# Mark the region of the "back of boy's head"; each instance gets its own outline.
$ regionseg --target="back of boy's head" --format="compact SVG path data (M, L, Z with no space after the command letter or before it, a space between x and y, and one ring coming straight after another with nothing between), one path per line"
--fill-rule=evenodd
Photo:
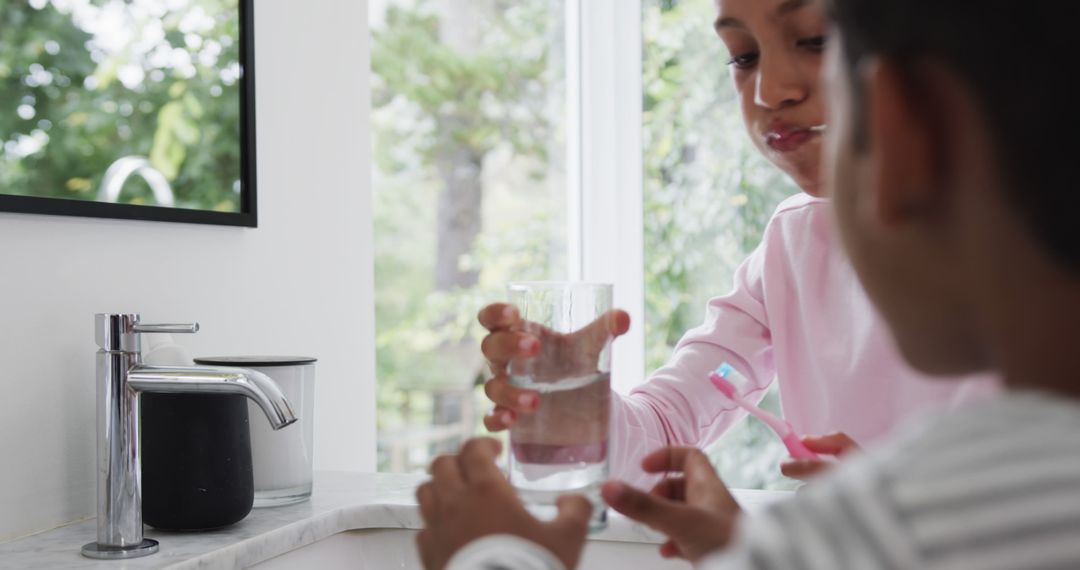
M831 16L841 34L850 77L857 77L858 64L869 56L886 56L902 65L924 60L942 63L969 85L993 134L998 152L995 163L1002 165L1008 202L1023 216L1044 247L1075 273L1080 274L1080 190L1077 180L1080 163L1080 101L1075 93L1080 67L1076 60L1075 28L1080 24L1080 1L1034 0L1025 3L1012 0L826 0ZM856 100L861 96L856 85Z

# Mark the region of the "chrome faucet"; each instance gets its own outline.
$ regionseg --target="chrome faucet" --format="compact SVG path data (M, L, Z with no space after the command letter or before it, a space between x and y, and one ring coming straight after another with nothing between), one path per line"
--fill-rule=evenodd
M264 411L275 431L297 420L290 405L276 384L264 374L249 369L226 367L161 367L144 365L142 361L140 335L144 333L196 333L199 324L142 324L137 314L98 314L95 318L97 353L97 441L98 445L97 540L83 546L82 555L98 559L128 559L154 554L158 549L157 541L144 538L143 530L139 436L139 394L143 392L166 393L217 393L240 394L252 399Z

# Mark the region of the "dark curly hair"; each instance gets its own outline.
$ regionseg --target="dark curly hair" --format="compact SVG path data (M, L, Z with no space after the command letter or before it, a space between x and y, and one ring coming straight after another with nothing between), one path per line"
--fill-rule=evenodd
M1006 182L1008 198L1046 249L1074 272L1080 272L1080 198L1077 175L1080 128L1080 100L1075 93L1080 85L1077 34L1080 23L1080 3L1075 0L880 0L826 0L827 10L841 35L846 62L853 78L859 63L869 56L888 57L902 65L924 60L941 62L968 84L981 100L981 110L992 130Z

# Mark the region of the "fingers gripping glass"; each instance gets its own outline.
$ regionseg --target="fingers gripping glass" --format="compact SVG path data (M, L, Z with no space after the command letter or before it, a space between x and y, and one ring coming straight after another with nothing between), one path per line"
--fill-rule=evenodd
M540 395L540 404L534 413L521 415L510 431L510 480L532 511L543 518L554 517L556 498L568 494L583 494L594 504L591 526L594 530L605 527L606 512L600 496L600 487L608 475L608 442L611 392L610 387L611 345L613 337L612 286L607 284L548 282L527 282L508 285L509 301L519 309L522 319L521 330L540 339L540 351L533 357L511 361L509 365L510 380L515 386L535 391Z

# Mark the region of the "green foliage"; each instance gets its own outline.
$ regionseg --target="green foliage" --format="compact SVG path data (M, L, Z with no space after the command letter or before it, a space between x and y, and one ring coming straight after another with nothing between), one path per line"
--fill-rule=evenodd
M385 29L373 31L371 63L374 74L373 107L378 109L397 103L423 120L416 124L397 122L385 125L379 135L395 143L408 145L424 158L430 159L449 149L467 148L479 157L501 145L509 144L519 153L544 158L549 130L546 112L548 67L548 48L544 34L551 9L546 2L498 2L489 10L478 9L475 15L483 32L478 37L479 44L466 51L441 41L439 16L431 10L431 3L422 1L408 8L392 4L387 8ZM381 154L380 166L391 172L400 167Z
M150 48L140 43L141 33L157 18L147 15L130 23L133 33L126 44L107 50L95 45L95 36L77 25L73 11L83 4L100 7L104 2L55 2L38 9L26 0L0 0L0 193L75 199L94 199L106 168L116 159L130 155L147 156L172 184L178 207L239 211L239 196L234 190L240 176L240 94L234 71L239 65L239 20L237 16L212 19L211 27L187 34L180 32L181 21L197 8L211 14L237 14L237 0L200 0L185 8L165 14L160 20L164 37ZM132 179L120 199L130 204L154 201L143 181ZM35 140L41 149L28 154L15 148L19 141ZM175 58L191 60L190 72L172 64ZM121 81L123 71L144 76L139 80ZM171 50L172 57L155 57L153 50Z
M662 364L683 332L701 323L705 299L730 290L734 270L758 243L771 212L784 197L798 190L773 167L765 162L751 144L742 125L732 83L722 63L728 60L725 48L712 31L713 8L709 0L686 0L676 3L647 0L644 18L645 50L644 68L646 301L649 370Z
M405 429L408 423L431 423L432 390L473 387L485 372L478 344L483 333L475 319L480 307L505 296L505 283L511 280L553 278L561 258L562 221L557 206L564 194L551 192L549 144L558 136L551 95L560 91L561 75L552 69L558 59L550 55L551 2L539 1L466 2L482 31L472 46L456 46L444 40L434 2L391 3L377 19L386 23L372 31L372 73L375 174L374 193L377 371L380 432ZM444 183L438 169L440 160L462 149L479 158L485 176L483 228L469 255L458 261L463 270L479 270L479 283L473 288L437 292L433 280L436 248L435 211Z

